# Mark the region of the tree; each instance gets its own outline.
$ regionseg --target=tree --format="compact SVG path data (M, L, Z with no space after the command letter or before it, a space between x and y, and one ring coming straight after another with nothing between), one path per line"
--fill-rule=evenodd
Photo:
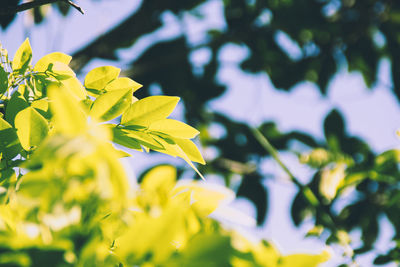
M378 234L379 217L385 214L394 226L398 225L396 196L399 173L397 150L377 153L364 141L347 133L343 118L338 110L333 110L324 121L325 140L320 140L306 133L296 131L283 134L275 122L265 121L255 131L245 122L234 121L226 114L216 114L206 109L207 103L222 95L226 88L216 80L216 74L221 63L218 59L219 52L225 45L234 43L244 46L250 51L250 56L240 65L245 72L266 72L278 89L289 90L297 83L306 80L317 83L321 93L326 94L329 82L334 74L342 68L362 73L368 87L380 82L376 77L378 63L383 58L390 58L394 85L392 89L395 97L399 95L397 36L399 5L392 1L271 1L224 1L223 9L226 26L220 29L210 29L201 42L193 44L188 41L188 32L182 31L182 35L172 40L158 40L137 59L131 63L131 70L124 71L128 76L132 75L143 84L159 84L165 94L181 96L185 106L185 113L187 122L207 130L211 123L219 123L229 134L219 139L207 138L207 131L203 130L202 146L217 148L221 156L198 168L204 175L216 173L224 177L228 186L233 174L239 174L243 178L236 194L249 198L257 207L257 222L262 224L267 214L267 189L262 185L263 175L257 164L261 159L272 156L278 159L276 151L289 151L291 141L298 140L308 148L298 152L301 161L313 167L316 171L309 184L301 184L296 178L296 173L289 173L299 190L292 207L292 219L297 225L310 215L315 219L316 229L323 230L328 243L343 242L343 234L361 228L363 244L354 251L353 258L371 249ZM117 49L134 45L139 38L162 27L161 13L171 11L179 21L183 21L185 13L202 20L199 7L206 1L144 1L136 11L114 28L75 53L71 66L78 72L93 58L117 60ZM212 58L202 67L202 72L194 72L188 56L201 48L209 50ZM353 195L359 197L338 211L334 207L351 187L355 189ZM376 259L376 264L398 260L396 247L386 255ZM297 48L298 53L293 53L282 45L282 38ZM39 8L34 13L37 23L44 19ZM147 87L137 94L142 97L150 94ZM68 5L63 5L63 13ZM396 233L394 240L399 240Z

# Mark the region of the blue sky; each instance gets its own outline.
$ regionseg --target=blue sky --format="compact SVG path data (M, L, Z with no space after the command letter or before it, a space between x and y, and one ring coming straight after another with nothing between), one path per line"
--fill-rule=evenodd
M226 113L238 120L251 122L254 126L266 120L275 120L282 131L295 130L302 130L323 138L322 123L324 118L332 108L338 108L343 114L346 120L348 132L363 138L378 152L399 147L400 141L395 133L400 127L400 106L390 92L391 80L389 72L390 64L389 60L382 60L379 69L379 84L371 90L367 89L359 73L347 73L344 69L336 75L330 83L328 96L324 97L320 95L316 87L309 83L300 83L289 93L277 90L272 85L266 74L245 74L236 67L249 53L246 48L236 45L231 45L224 48L220 55L222 63L218 73L219 82L228 85L229 90L221 97L212 101L209 105L209 109ZM73 10L68 18L62 18L53 9L50 18L40 26L31 28L27 14L20 14L16 22L5 32L0 32L0 41L12 55L25 38L29 35L34 52L34 62L47 53L55 51L71 53L106 30L129 14L139 5L141 1L121 0L112 1L75 1L85 9L86 14L82 15ZM306 224L298 229L294 228L288 212L292 197L296 192L295 188L285 181L285 175L274 162L268 160L262 165L266 172L275 174L276 179L267 181L270 192L270 208L267 223L263 228L250 232L273 240L284 253L303 252L320 252L323 248L323 243L314 239L303 240L303 236L311 224ZM134 47L118 51L123 61L116 64L101 60L96 60L87 66L87 70L99 65L112 64L123 68L124 64L134 58L154 40L171 38L178 35L183 31L188 32L190 42L195 44L204 38L205 30L210 27L223 28L225 23L221 17L221 1L214 0L201 9L208 19L205 24L188 15L184 18L187 26L183 29L172 14L167 13L163 14L164 28L140 40ZM134 159L126 162L134 172L138 173L156 160L167 161L163 156L151 156L151 160L139 154ZM283 155L284 161L300 180L305 181L309 178L310 170L298 164L292 155ZM379 250L384 251L393 231L385 219L382 219L382 234L377 246ZM207 61L208 54L207 50L200 50L192 55L193 62L200 68L203 63ZM255 212L244 200L238 200L235 205L251 215ZM368 260L372 255L368 255L359 261ZM352 236L357 237L356 231Z

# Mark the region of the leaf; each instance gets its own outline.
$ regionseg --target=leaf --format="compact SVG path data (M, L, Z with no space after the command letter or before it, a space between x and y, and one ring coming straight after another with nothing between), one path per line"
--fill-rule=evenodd
M132 89L119 89L121 90L116 90L105 93L99 96L94 102L91 108L89 115L104 121L110 120L118 116L126 110L130 105L132 101L132 93L133 93Z
M60 62L66 65L69 65L70 61L71 61L72 57L63 53L59 52L55 52L44 56L37 62L34 68L34 71L37 72L44 72L48 69L49 65L50 64L56 62Z
M148 147L149 148L154 150L157 149L164 149L164 146L159 142L151 135L147 133L138 131L123 129L123 131L125 134L127 136L135 139L141 144Z
M133 91L134 92L143 86L143 85L140 84L131 79L126 77L121 77L123 78L118 78L106 85L105 89L106 91L110 91L122 89L132 89Z
M205 165L206 163L203 158L200 152L195 144L191 140L178 138L173 138L174 141L182 150L188 157L191 161L201 163L199 164Z
M338 163L332 168L326 168L322 170L321 174L321 178L319 186L319 191L321 195L325 197L328 201L330 201L334 199L337 193L337 191L341 185L346 175L346 165L343 163Z
M169 204L162 212L160 216L155 218L148 216L141 216L136 219L134 224L128 228L128 230L116 240L116 245L115 254L120 258L125 259L124 265L131 266L138 262L151 252L152 260L156 266L162 265L156 263L161 263L170 257L170 256L177 248L173 246L173 242L184 227L184 216L182 207L175 204Z
M31 107L35 108L41 115L47 119L51 118L50 117L49 106L48 100L46 99L38 99L40 100L36 100L31 103Z
M155 192L158 194L162 193L167 196L174 186L176 182L177 174L175 167L168 165L161 165L155 167L151 169L145 174L141 183L141 187L143 191L147 193L150 192Z
M86 75L84 83L85 87L89 89L92 89L100 91L103 90L108 83L117 78L120 72L120 69L115 67L109 66L102 66L104 67L99 67L92 70Z
M30 44L29 39L27 38L18 49L15 54L12 63L12 69L20 74L26 73L25 72L29 65L31 61L32 57L32 50Z
M14 92L6 106L6 111L5 118L13 127L16 114L22 110L29 106L28 104L22 95L18 92Z
M86 115L82 109L78 101L72 96L70 92L66 90L63 86L52 85L48 89L48 94L49 98L52 102L50 107L53 114L53 121L55 130L62 133L66 134L75 135L80 134L86 131L87 127Z
M199 134L199 131L192 127L182 122L176 120L170 119L162 119L164 120L159 120L154 122L150 124L148 130L153 131L160 132L174 137L186 139L190 139L193 138Z
M16 131L8 122L1 118L0 119L0 154L1 152L3 158L10 160L14 158L19 152L21 148L18 137L16 133Z
M56 76L54 77L59 80L65 80L76 76L73 70L67 65L61 62L54 62L49 64L48 71L52 73Z
M187 163L188 163L191 168L204 180L205 180L201 173L198 170L194 165L190 159L182 149L175 143L169 143L164 139L162 137L153 135L154 139L155 139L165 148L163 149L153 149L153 150L166 154L176 157L177 156L183 159Z
M21 144L24 149L28 151L37 146L38 146L47 135L49 129L48 124L46 119L32 107L28 107L17 114L15 118L15 126L17 130L17 134Z
M87 93L85 89L79 80L75 77L71 77L71 78L64 80L61 81L61 82L65 88L66 87L78 100L82 100L86 99Z
M278 267L286 267L299 266L316 267L320 265L322 263L327 261L330 257L330 255L328 251L323 251L322 253L317 255L307 254L294 254L286 256L280 258L279 262Z
M196 266L231 266L230 262L234 250L231 245L231 241L229 236L225 236L215 233L199 233L192 238L185 249L182 252L182 256L181 263L177 266L192 266L194 262Z
M0 94L3 94L8 88L8 73L4 70L2 66L0 64Z
M113 139L112 141L117 144L124 146L124 147L140 151L142 151L142 149L139 142L135 139L126 135L126 134L122 129L114 127L112 127Z
M142 99L133 103L130 107L122 116L121 120L121 124L126 125L132 125L136 124L141 125L149 125L153 122L159 120L164 119L170 115L179 101L180 97L164 96L151 96Z

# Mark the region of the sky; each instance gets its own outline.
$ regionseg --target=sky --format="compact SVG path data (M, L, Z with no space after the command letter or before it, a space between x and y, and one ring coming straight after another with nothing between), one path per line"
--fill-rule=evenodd
M367 89L359 73L340 72L331 80L327 96L323 97L319 93L316 86L310 83L300 83L289 93L275 89L266 74L247 74L240 71L237 66L249 53L245 47L234 45L227 45L220 54L221 66L218 72L218 78L221 83L228 85L228 90L224 95L210 102L208 109L225 113L240 121L247 121L255 126L266 120L276 120L281 131L300 130L308 132L318 137L323 137L322 121L332 108L338 108L345 116L348 133L362 137L377 152L382 152L388 149L399 148L400 140L395 133L400 127L400 106L390 92L391 80L389 72L390 64L389 60L382 60L379 67L379 78L381 82L372 89ZM0 33L0 42L12 55L25 38L29 36L34 53L34 62L49 52L59 51L70 54L95 37L105 32L139 6L140 1L125 0L103 1L82 1L76 1L87 12L84 16L74 10L65 19L52 9L48 20L39 26L32 27L27 15L21 14L8 30ZM292 196L296 193L295 187L286 181L286 176L273 161L266 160L262 166L266 173L275 173L275 179L266 182L270 192L270 206L266 225L255 231L243 228L251 234L272 240L283 253L308 252L317 253L324 249L324 244L316 239L303 239L304 234L310 229L311 223L305 223L299 228L294 228L290 216L287 212L290 208ZM185 31L189 33L189 41L194 44L204 38L206 29L210 27L224 28L221 0L213 0L201 9L207 19L205 24L190 16L185 17L186 26L184 30L171 13L163 14L164 28L141 39L131 48L118 51L123 60L119 63L95 60L88 65L85 70L101 65L115 65L121 68L145 50L154 40L172 38ZM125 161L125 166L134 173L138 174L156 161L166 161L164 156L152 154L150 159L139 154L132 160ZM283 154L282 159L303 183L310 178L310 170L300 165L292 155ZM382 233L376 245L377 249L382 252L387 249L393 230L386 219L382 217L381 224ZM205 48L192 54L192 61L199 68L208 60L209 52ZM252 216L255 216L255 209L242 199L235 201L234 206ZM326 266L333 266L340 261L340 257L336 255ZM367 262L375 255L370 254L360 258L360 264ZM358 234L355 232L351 234L356 240ZM206 157L213 154L204 151ZM219 182L210 177L210 182ZM181 111L174 115L180 117ZM215 134L222 134L216 129ZM173 163L178 162L167 159Z

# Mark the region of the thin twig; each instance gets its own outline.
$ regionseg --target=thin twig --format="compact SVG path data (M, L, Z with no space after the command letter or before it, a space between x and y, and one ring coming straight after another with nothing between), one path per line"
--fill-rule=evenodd
M315 195L309 187L302 184L296 178L292 173L281 160L277 151L263 134L257 129L253 127L249 127L254 136L260 144L272 157L285 172L289 176L291 181L295 184L306 199L313 207L318 208L323 211L326 215L326 217L329 221L331 227L336 231L338 230L336 226L335 220L330 213L327 207L322 204Z
M0 8L0 15L10 15L21 12L44 5L62 1L65 2L70 5L81 13L84 14L84 12L82 8L71 1L69 0L35 0L37 1L33 1L25 3L15 6L9 6L4 8Z

